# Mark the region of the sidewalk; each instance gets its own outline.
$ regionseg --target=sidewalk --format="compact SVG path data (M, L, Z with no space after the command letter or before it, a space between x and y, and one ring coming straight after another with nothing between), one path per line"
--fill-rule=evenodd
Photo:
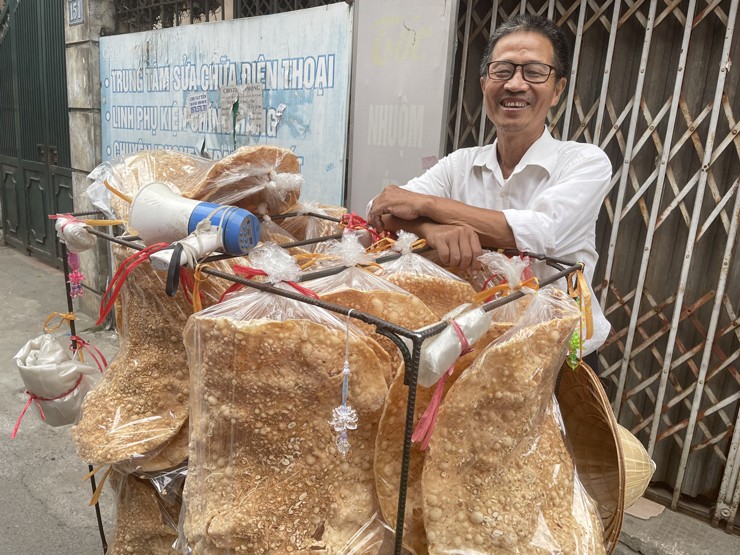
M52 428L42 423L35 408L28 409L15 441L8 438L27 399L12 356L29 340L43 333L42 325L51 312L67 312L64 282L62 273L2 244L0 237L0 281L4 294L0 333L0 498L4 501L0 518L0 555L100 555L102 551L93 508L86 506L91 496L90 484L81 480L89 470L76 456L69 428ZM645 520L626 514L617 555L689 555L740 554L740 536L728 534L696 519L664 509L660 515ZM94 321L78 313L77 333L100 349L110 359L117 350L118 338L114 332L88 332ZM113 501L106 487L100 502L106 531L110 541L113 531ZM663 507L647 505L648 511Z
M69 427L53 428L41 422L36 406L28 409L15 440L8 439L27 399L13 356L29 340L43 334L43 323L52 311L67 313L64 281L62 273L2 244L0 238L0 284L3 290L2 315L0 319L0 498L3 502L0 517L0 555L99 555L103 553L98 533L94 508L87 506L91 496L90 482L82 481L89 468L77 458ZM95 323L90 319L78 314L77 333L102 350L108 359L117 351L117 335L109 332L94 334L84 331ZM106 531L112 532L113 501L107 487L100 502Z
M740 536L726 533L723 529L717 529L704 522L670 510L648 500L640 499L625 515L623 528L615 555L729 555L740 554ZM660 514L646 518L639 518L634 514L640 514L644 517L660 512Z

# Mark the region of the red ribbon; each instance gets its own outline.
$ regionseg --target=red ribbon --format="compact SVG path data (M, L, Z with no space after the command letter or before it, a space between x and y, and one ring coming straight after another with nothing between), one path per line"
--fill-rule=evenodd
M61 230L63 232L65 227L71 223L84 223L68 213L66 214L62 214L48 215L48 218L53 220L60 219L66 219L69 220L62 225Z
M116 300L125 281L128 276L135 268L148 259L150 255L170 246L166 243L156 243L137 252L130 256L120 265L103 296L103 300L100 307L99 318L95 325L100 325L113 308Z
M431 401L417 424L412 436L412 441L416 443L420 443L420 450L426 450L429 444L434 429L444 393L444 387L447 379L453 372L455 368L454 362L437 382ZM462 350L458 358L473 351L460 327L453 319L451 324L456 332L460 341Z
M100 350L80 337L73 334L70 338L70 340L77 343L76 350L72 344L70 346L70 350L77 351L81 349L88 352L95 362L101 374L107 368L108 364L106 358Z
M35 402L39 410L42 420L45 420L45 416L43 410L39 401L52 401L64 398L76 390L83 378L83 374L80 374L74 386L68 391L54 398L46 398L38 396L26 390L25 392L28 396L28 399L17 420L10 436L11 439L15 439L20 427L22 421L27 411L34 401Z
M269 275L263 270L239 265L234 265L233 268L234 273L242 277L249 279L258 276L265 276ZM285 281L284 283L288 284L300 293L318 300L319 296L311 290L293 281ZM234 283L224 292L218 302L218 303L222 302L227 295L233 292L241 289L246 286L240 283Z
M348 214L344 214L341 219L341 224L348 230L367 230L371 235L374 243L378 241L387 235L385 232L381 233L377 232L366 220L359 216L354 211Z

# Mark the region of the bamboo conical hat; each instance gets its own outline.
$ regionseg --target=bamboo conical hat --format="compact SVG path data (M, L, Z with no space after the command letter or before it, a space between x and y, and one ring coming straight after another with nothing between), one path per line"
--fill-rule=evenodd
M604 529L604 542L608 554L612 553L617 545L624 517L626 480L624 455L618 425L607 397L596 375L584 362L573 371L567 364L562 367L557 395L565 427L566 436L571 447L579 478L587 491L597 504Z

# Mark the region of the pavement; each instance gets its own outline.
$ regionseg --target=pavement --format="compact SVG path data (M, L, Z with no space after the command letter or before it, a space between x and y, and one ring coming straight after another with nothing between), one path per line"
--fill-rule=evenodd
M4 245L0 236L0 285L4 291L0 324L0 499L2 503L0 514L0 555L100 555L102 550L94 509L88 506L91 495L90 483L82 479L89 470L76 456L69 427L52 428L41 421L35 408L29 409L14 440L8 438L27 400L13 357L27 341L42 334L44 321L53 312L67 313L64 279L61 272ZM728 534L701 521L642 499L632 514L626 515L616 555L722 555L740 554L740 536ZM75 307L77 334L103 351L110 362L118 347L118 337L114 331L93 331L93 320ZM105 487L100 503L104 528L110 541L113 533L114 500ZM67 332L61 328L55 334Z

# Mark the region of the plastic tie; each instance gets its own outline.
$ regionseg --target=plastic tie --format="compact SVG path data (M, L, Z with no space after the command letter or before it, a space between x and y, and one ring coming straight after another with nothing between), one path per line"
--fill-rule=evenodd
M429 404L417 424L412 436L412 441L419 444L422 451L427 449L433 433L444 393L445 385L448 378L454 372L455 364L453 363L437 382L432 398ZM456 332L460 341L461 347L461 352L457 359L473 351L459 325L454 320L450 320L450 324Z
M341 225L348 230L364 230L369 232L374 243L380 241L383 237L388 236L386 232L380 233L365 220L354 212L348 214L344 214L341 219Z
M267 277L268 275L265 271L257 268L252 268L240 265L234 265L232 268L235 274L248 279L259 276ZM284 283L292 287L300 293L318 300L319 296L313 291L293 281L285 281ZM223 301L228 294L240 290L246 286L240 283L233 283L222 295L218 302L219 303Z
M475 303L489 302L493 300L499 295L506 296L515 291L518 291L526 287L535 291L539 291L539 282L537 277L532 277L512 287L509 283L505 281L499 285L483 290L472 297Z

